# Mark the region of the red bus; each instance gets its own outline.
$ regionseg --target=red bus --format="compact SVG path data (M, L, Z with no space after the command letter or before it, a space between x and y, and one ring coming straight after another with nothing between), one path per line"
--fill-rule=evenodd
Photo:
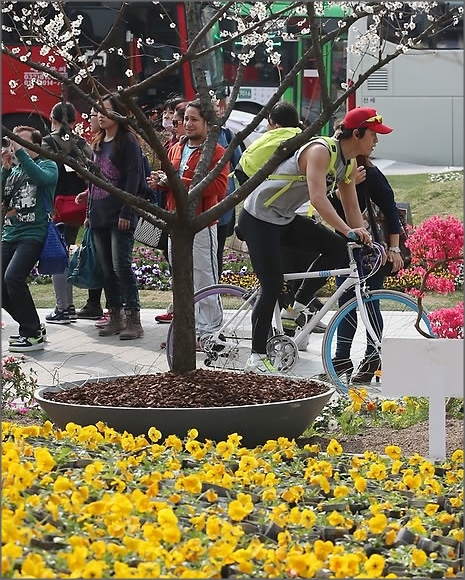
M98 81L109 90L130 86L163 69L187 49L187 32L185 2L147 2L126 4L121 21L112 29L124 2L73 2L61 3L69 19L82 18L79 49L89 59L111 30L111 34L105 42L105 49L98 53L92 77ZM41 130L47 130L50 109L62 96L62 84L47 75L2 53L2 123L9 128L22 124L32 125ZM7 48L23 56L29 49L33 60L68 75L75 74L75 70L71 71L64 59L55 51L46 52L39 43L40 29L37 24L39 13L43 14L47 22L55 13L53 7L20 2L6 10L3 4L2 41ZM181 67L138 96L138 104L147 113L161 106L166 99L173 95L181 95L190 100L196 92L190 64L186 63ZM209 86L220 93L223 82L223 63L220 51L215 51L204 57L203 64ZM17 22L13 18L28 6L32 11L30 30L21 32L21 36L16 32ZM75 104L78 111L87 112L90 105L71 88L66 97ZM202 3L199 9L202 23L210 21L212 7ZM206 46L213 46L218 30L213 26L205 40ZM87 93L92 92L92 84L82 79L78 86ZM26 37L32 40L28 46L23 43ZM133 72L132 76L126 74L130 68Z

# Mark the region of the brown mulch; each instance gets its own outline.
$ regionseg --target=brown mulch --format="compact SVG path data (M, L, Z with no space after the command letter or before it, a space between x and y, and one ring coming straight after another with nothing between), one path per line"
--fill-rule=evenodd
M311 380L298 380L286 377L274 377L251 374L241 375L238 381L238 373L218 372L199 369L183 375L177 375L173 373L159 373L155 375L138 375L118 378L107 382L91 382L60 393L47 393L44 397L57 401L78 404L138 407L180 408L218 407L269 403L302 398L318 395L327 390L327 385ZM429 445L428 420L402 430L385 427L367 429L363 434L335 436L341 444L345 453L362 453L367 450L383 454L387 445L398 445L407 457L416 453L427 457ZM463 449L463 419L448 417L446 421L446 453L448 457L457 449ZM325 449L331 437L298 438L299 445L307 443L319 443L321 448Z

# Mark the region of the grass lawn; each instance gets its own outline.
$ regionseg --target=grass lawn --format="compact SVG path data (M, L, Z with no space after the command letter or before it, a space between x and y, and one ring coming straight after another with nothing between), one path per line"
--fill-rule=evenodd
M145 290L140 290L140 297L142 308L166 308L171 301L172 297L172 293L167 291ZM463 301L463 292L454 292L456 293L446 295L434 293L428 294L424 302L427 310L430 311L445 307L451 307L456 305L459 301ZM53 309L55 305L53 287L51 284L39 285L32 284L30 287L37 308L48 308ZM74 302L77 308L82 307L87 299L87 291L75 288L74 291Z
M435 215L439 215L443 217L447 215L451 215L463 221L463 214L464 210L463 201L463 179L459 181L430 182L428 174L419 174L417 175L392 175L386 176L395 193L397 201L409 203L411 208L414 225L418 225L427 218Z

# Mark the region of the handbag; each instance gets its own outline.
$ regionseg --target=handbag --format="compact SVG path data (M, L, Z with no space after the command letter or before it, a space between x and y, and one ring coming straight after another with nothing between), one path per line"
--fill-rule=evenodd
M68 251L64 237L58 226L53 220L51 214L51 209L47 197L44 192L40 190L44 200L44 204L48 217L48 225L46 238L39 258L38 267L39 273L48 275L59 274L63 273L68 266L69 260Z
M77 247L71 258L68 270L68 274L67 281L78 288L89 289L95 289L104 287L104 279L102 270L98 259L93 236L91 228L85 228L81 245Z
M363 219L370 224L368 228L371 232L373 239L387 248L389 244L389 231L385 217L381 209L375 204L371 200L365 192L366 202L366 209L362 215ZM408 238L407 229L408 229L407 218L407 209L397 206L400 226L399 241L399 248L404 264L403 268L408 268L411 262L412 257L410 248L407 247L406 242Z
M75 201L75 195L56 195L54 203L54 221L74 225L82 225L86 217L86 204L77 204Z
M153 248L157 248L162 234L162 229L156 226L144 219L145 218L140 217L136 226L134 233L134 239L139 242L145 245Z

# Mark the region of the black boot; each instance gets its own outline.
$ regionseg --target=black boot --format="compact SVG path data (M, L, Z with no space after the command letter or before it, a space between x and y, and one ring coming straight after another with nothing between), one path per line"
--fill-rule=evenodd
M346 374L349 379L354 369L353 364L350 358L343 358L339 359L337 358L333 358L332 361L336 374L339 376Z
M358 384L369 383L375 375L375 372L381 369L381 361L377 353L372 355L364 358L361 362L357 370L356 374L352 376L352 384ZM380 378L377 374L376 377L376 382L379 382Z

